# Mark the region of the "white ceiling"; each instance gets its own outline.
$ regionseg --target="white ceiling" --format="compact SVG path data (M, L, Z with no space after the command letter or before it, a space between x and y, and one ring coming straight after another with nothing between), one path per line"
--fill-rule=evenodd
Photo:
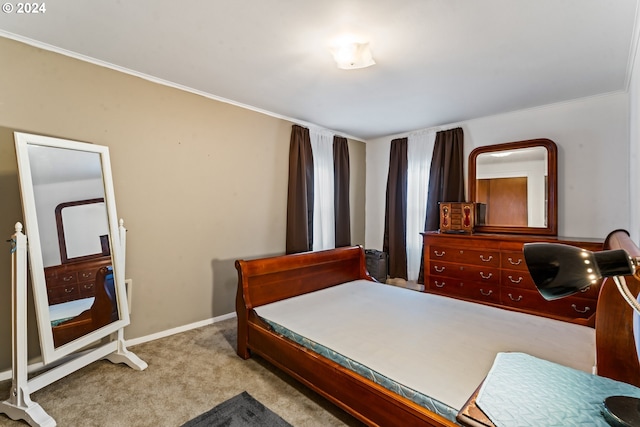
M100 153L71 149L67 149L34 143L28 145L29 166L31 171L31 178L34 186L58 183L70 181L93 180L98 180L102 181L102 166Z
M635 25L638 0L296 0L136 0L60 0L46 3L46 12L36 15L0 13L0 35L103 64L218 99L224 100L306 124L314 124L363 140L599 94L626 90L637 36ZM346 31L368 39L377 65L361 70L338 70L328 50L333 39Z

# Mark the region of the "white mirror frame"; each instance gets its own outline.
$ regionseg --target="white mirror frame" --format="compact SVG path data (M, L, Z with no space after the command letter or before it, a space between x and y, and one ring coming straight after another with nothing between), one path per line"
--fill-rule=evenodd
M47 364L79 350L121 329L130 323L125 287L123 238L119 234L118 223L108 147L86 143L16 132L14 134L18 164L18 171L25 222L33 292L43 361ZM58 347L54 346L53 333L50 321L49 306L36 208L31 167L28 150L30 146L42 146L96 153L100 155L109 230L109 236L118 310L118 320Z

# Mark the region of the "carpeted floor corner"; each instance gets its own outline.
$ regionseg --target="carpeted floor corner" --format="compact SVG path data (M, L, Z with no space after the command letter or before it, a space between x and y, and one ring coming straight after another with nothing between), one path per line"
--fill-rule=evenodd
M124 365L115 365L107 361L98 361L32 394L31 398L53 417L60 427L178 427L245 391L294 427L362 426L363 424L259 358L244 360L236 355L236 319L231 319L129 348L150 365L145 371L135 371ZM26 422L12 420L0 413L0 427L26 427ZM11 385L10 381L0 382L0 400L6 400Z

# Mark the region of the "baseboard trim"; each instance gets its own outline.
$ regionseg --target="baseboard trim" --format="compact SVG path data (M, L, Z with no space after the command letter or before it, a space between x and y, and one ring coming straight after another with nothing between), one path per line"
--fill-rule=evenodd
M163 338L180 333L201 327L211 325L218 322L234 318L235 318L237 313L233 312L224 315L211 318L156 333L141 337L128 340L125 340L126 347L130 347ZM44 366L43 362L39 361L39 362L30 363L28 366L28 372L31 373L41 370ZM8 370L0 372L0 381L10 380L12 377L12 372L10 368Z
M228 314L185 325L160 332L145 336L128 340L125 340L126 346L129 347L152 341L201 327L210 325L218 322L236 317L236 313L234 312Z

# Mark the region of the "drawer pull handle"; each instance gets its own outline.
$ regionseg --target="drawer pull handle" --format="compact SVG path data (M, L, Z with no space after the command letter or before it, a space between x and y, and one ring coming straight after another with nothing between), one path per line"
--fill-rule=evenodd
M488 292L485 292L481 287L480 292L481 294L485 296L490 296L493 292L493 290L489 290Z
M83 288L88 290L93 288L93 284L86 284L83 286L85 287Z
M478 256L480 257L481 261L486 262L490 262L493 258L492 254L491 256L490 254L488 258L483 257L485 256L483 255Z
M67 276L63 277L63 281L67 281L67 282L72 280L73 278L73 276L71 275L69 276Z
M436 265L434 265L434 270L435 268L436 272L440 273L444 271L445 271L446 267L440 267Z
M514 281L513 276L509 275L508 277L511 282L516 284L520 283L523 279L522 275L521 277L520 275L516 281L515 279Z
M485 275L485 273L481 272L480 271L480 275L482 279L490 279L492 277L492 273L488 273L488 275Z
M82 273L82 278L90 278L92 275L92 273Z
M434 252L435 256L440 257L444 256L446 252L445 251L439 252L436 250L434 250Z
M590 307L586 306L585 307L583 310L578 309L576 305L574 304L573 303L571 307L577 312L580 313L585 313L589 311L590 311Z
M437 281L435 281L435 286L439 288L441 288L445 286L445 282L441 282L441 283Z
M517 262L516 261L515 263L511 257L509 257L508 260L510 264L515 265L520 265L522 261L521 257Z
M75 289L73 288L65 288L65 293L70 293L74 292Z
M513 298L512 294L510 292L508 295L511 300L515 302L517 302L521 301L523 297L521 296L523 295L519 295L517 299Z

